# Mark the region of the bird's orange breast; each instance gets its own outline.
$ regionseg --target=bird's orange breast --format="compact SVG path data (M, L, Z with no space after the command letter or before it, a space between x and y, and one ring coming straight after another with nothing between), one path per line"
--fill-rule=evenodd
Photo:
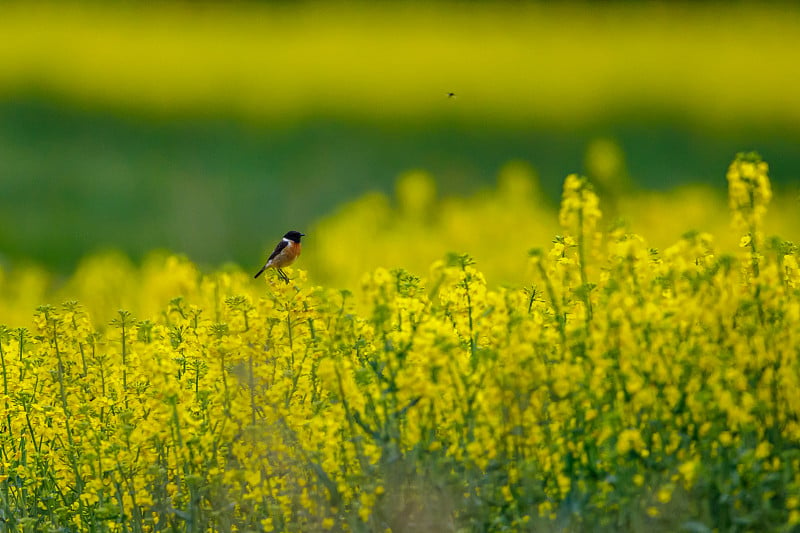
M279 268L290 265L301 253L301 243L290 242L279 254L270 261L269 266Z

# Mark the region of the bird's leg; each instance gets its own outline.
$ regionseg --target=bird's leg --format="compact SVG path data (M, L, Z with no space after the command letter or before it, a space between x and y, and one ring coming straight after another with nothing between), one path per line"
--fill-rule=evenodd
M277 267L277 271L282 280L286 282L288 284L290 280L289 279L285 272L282 269L278 268Z

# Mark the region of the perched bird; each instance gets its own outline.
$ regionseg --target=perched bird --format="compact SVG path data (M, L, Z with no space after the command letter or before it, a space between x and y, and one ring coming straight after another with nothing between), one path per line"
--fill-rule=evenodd
M292 264L301 252L301 237L306 235L297 231L289 231L283 236L282 240L278 243L265 264L255 275L254 278L258 278L267 268L275 268L279 276L287 283L289 282L288 276L283 272L282 268Z

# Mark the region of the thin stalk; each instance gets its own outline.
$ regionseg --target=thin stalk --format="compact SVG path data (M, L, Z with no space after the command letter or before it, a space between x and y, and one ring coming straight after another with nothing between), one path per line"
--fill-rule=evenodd
M54 350L58 361L58 378L61 404L63 413L65 418L64 420L68 443L68 453L69 461L72 467L76 483L75 491L80 495L83 491L83 481L75 454L75 445L70 422L71 418L71 412L67 403L64 379L64 372L65 368L59 346L58 337L57 324L56 320L51 320Z
M587 308L586 327L588 332L590 323L592 318L592 309L590 297L590 293L588 289L588 277L586 271L585 242L584 225L584 211L582 204L578 211L578 249L580 268L580 272L583 296L584 302Z

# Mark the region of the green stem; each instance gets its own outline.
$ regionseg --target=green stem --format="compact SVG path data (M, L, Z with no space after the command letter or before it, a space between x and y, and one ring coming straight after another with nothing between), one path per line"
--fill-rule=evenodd
M8 397L9 392L8 389L8 383L7 370L5 356L5 351L3 350L2 339L0 337L0 363L2 363L3 391L5 399L5 409L7 418L6 422L9 439L9 442L14 443L12 421L11 414L9 410Z
M75 445L70 422L71 418L71 413L67 402L64 378L65 368L59 346L56 320L51 320L54 350L58 361L58 377L60 396L64 420L68 443L68 457L74 473L76 484L75 490L77 494L81 494L83 490L83 481L75 454Z
M566 333L565 326L566 318L562 311L557 299L554 287L541 261L540 260L537 264L540 274L544 280L548 295L551 301L556 318L556 322L562 342L562 349L565 349L566 345Z
M461 264L462 272L464 275L463 285L466 293L468 316L469 333L470 361L472 370L477 369L477 348L475 338L473 315L473 308L471 300L471 293L470 288L471 275L467 273L466 269L467 263L466 259L462 259Z
M128 397L127 393L128 389L127 378L127 349L126 326L126 321L124 315L121 321L122 360L123 391L125 408L128 409Z
M582 287L583 299L587 309L586 326L588 332L591 319L592 319L592 308L590 298L590 293L588 289L588 277L586 271L585 244L584 223L584 211L582 203L578 213L578 249L581 281Z
M85 377L88 373L88 369L85 356L84 347L84 343L80 342L78 344L81 357L82 367L83 371L81 375ZM71 318L73 329L77 332L78 328L74 313L73 313Z

